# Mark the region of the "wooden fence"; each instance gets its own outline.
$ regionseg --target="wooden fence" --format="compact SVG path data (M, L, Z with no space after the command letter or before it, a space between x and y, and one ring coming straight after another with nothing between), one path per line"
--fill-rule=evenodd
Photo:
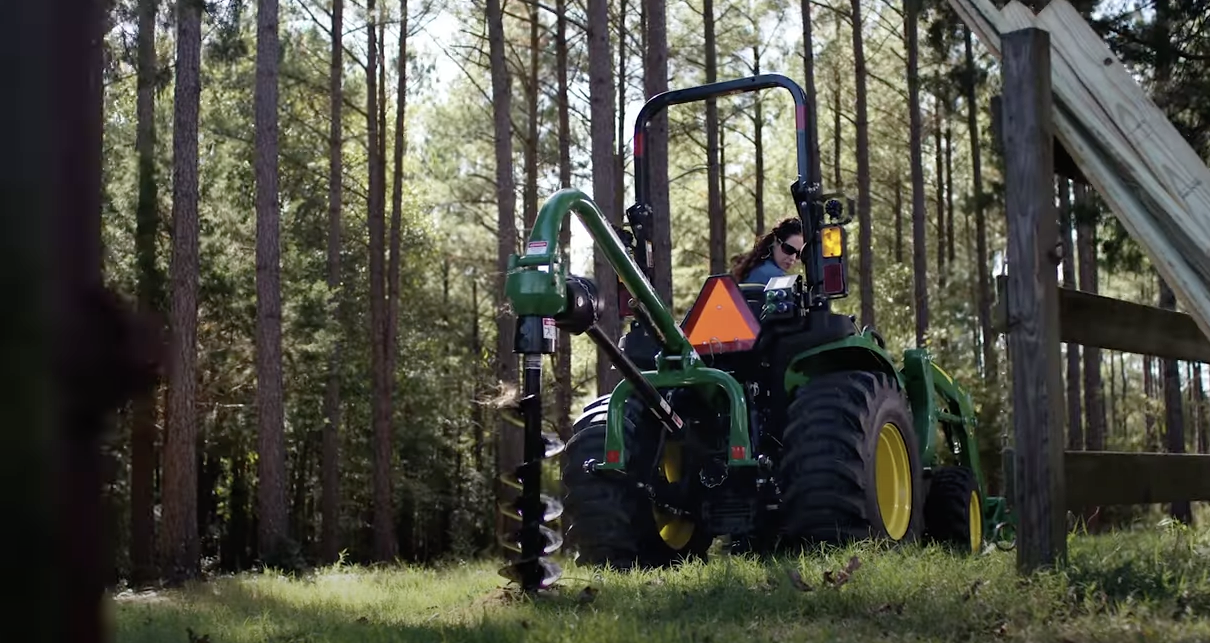
M1060 564L1066 557L1066 510L1094 506L1210 500L1210 455L1064 450L1064 392L1060 346L1061 342L1187 361L1210 361L1210 343L1194 318L1186 314L1059 287L1056 272L1062 258L1054 189L1055 130L1053 122L1049 32L1032 26L1000 35L1003 77L1002 140L1006 166L1007 251L1008 275L997 278L998 294L994 327L1007 335L1009 360L1012 366L1013 429L1016 434L1012 507L1017 516L1018 568L1023 571Z

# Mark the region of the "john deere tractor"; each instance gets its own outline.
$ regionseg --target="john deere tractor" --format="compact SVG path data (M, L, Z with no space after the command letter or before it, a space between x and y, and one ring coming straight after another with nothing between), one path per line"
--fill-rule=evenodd
M704 557L716 537L726 536L735 550L761 553L813 543L843 543L871 538L906 543L922 539L973 553L1001 533L1008 518L1005 498L987 496L973 433L975 419L969 395L921 349L906 350L898 366L874 328L858 328L853 317L830 311L830 301L848 295L846 214L841 200L822 193L811 169L806 97L801 87L784 75L766 74L671 91L652 97L637 115L634 133L635 201L626 211L628 226L611 226L588 195L568 188L553 195L541 209L523 251L510 260L505 290L518 321L514 350L523 355L524 378L519 417L526 430L525 463L506 479L521 491L518 501L503 508L521 527L505 544L521 555L501 572L530 589L548 586L562 573L548 555L561 545L558 533L542 524L561 516L582 565L663 566L683 558ZM646 149L648 121L668 106L772 88L788 90L796 106L797 177L789 191L804 228L803 271L759 284L741 284L726 274L709 276L686 316L678 323L651 285L650 236L653 218L669 216L650 207ZM590 336L624 377L614 390L584 408L566 445L541 429L541 356L555 352L559 329ZM600 299L593 280L569 274L557 241L564 218L574 211L618 275L620 296L616 310ZM565 504L540 492L541 461L562 452ZM596 325L606 313L632 318L619 346Z

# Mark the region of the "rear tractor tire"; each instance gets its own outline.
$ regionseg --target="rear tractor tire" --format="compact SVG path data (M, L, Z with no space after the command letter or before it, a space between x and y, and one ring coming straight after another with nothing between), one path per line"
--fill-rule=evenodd
M863 540L889 540L896 544L912 543L920 536L924 493L918 444L909 404L896 380L882 372L845 371L817 376L798 389L786 415L789 419L782 440L784 450L776 471L781 491L782 539L789 546L817 543L840 545Z
M568 523L567 538L572 548L578 551L577 564L588 566L611 566L617 569L664 567L683 559L705 558L713 539L699 526L688 520L667 515L655 509L649 497L640 489L617 480L585 471L582 464L589 459L602 460L605 452L606 412L602 407L587 414L577 422L565 452L563 479L566 486L565 519ZM636 404L628 405L625 432L628 472L642 472L651 468L654 457L652 445L659 439L655 427L643 426L647 431L637 431L633 419L638 412ZM680 475L679 449L669 449L657 470L670 479Z
M932 473L925 508L925 520L926 536L929 541L949 548L960 553L971 555L981 553L983 544L983 530L982 497L979 491L976 478L970 469L958 466L939 467Z

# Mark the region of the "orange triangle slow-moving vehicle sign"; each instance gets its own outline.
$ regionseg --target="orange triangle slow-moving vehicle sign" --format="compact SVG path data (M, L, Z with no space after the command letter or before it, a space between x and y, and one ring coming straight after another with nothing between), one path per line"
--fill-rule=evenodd
M750 349L754 346L760 330L760 325L731 275L710 276L682 325L684 331L693 347L701 354L712 354Z

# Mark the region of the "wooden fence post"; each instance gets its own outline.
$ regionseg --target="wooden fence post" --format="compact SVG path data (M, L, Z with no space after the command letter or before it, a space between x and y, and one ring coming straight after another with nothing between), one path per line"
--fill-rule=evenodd
M1008 352L1012 367L1013 422L1016 439L1014 502L1018 517L1017 540L1017 569L1024 573L1061 564L1066 558L1065 494L1063 476L1063 396L1060 352L1057 277L1060 249L1053 185L1054 169L1050 51L1049 33L1034 27L1006 33L1001 39L1003 79L1003 139L1006 169L1006 184L1008 283L1007 320L1012 332L1008 334Z

